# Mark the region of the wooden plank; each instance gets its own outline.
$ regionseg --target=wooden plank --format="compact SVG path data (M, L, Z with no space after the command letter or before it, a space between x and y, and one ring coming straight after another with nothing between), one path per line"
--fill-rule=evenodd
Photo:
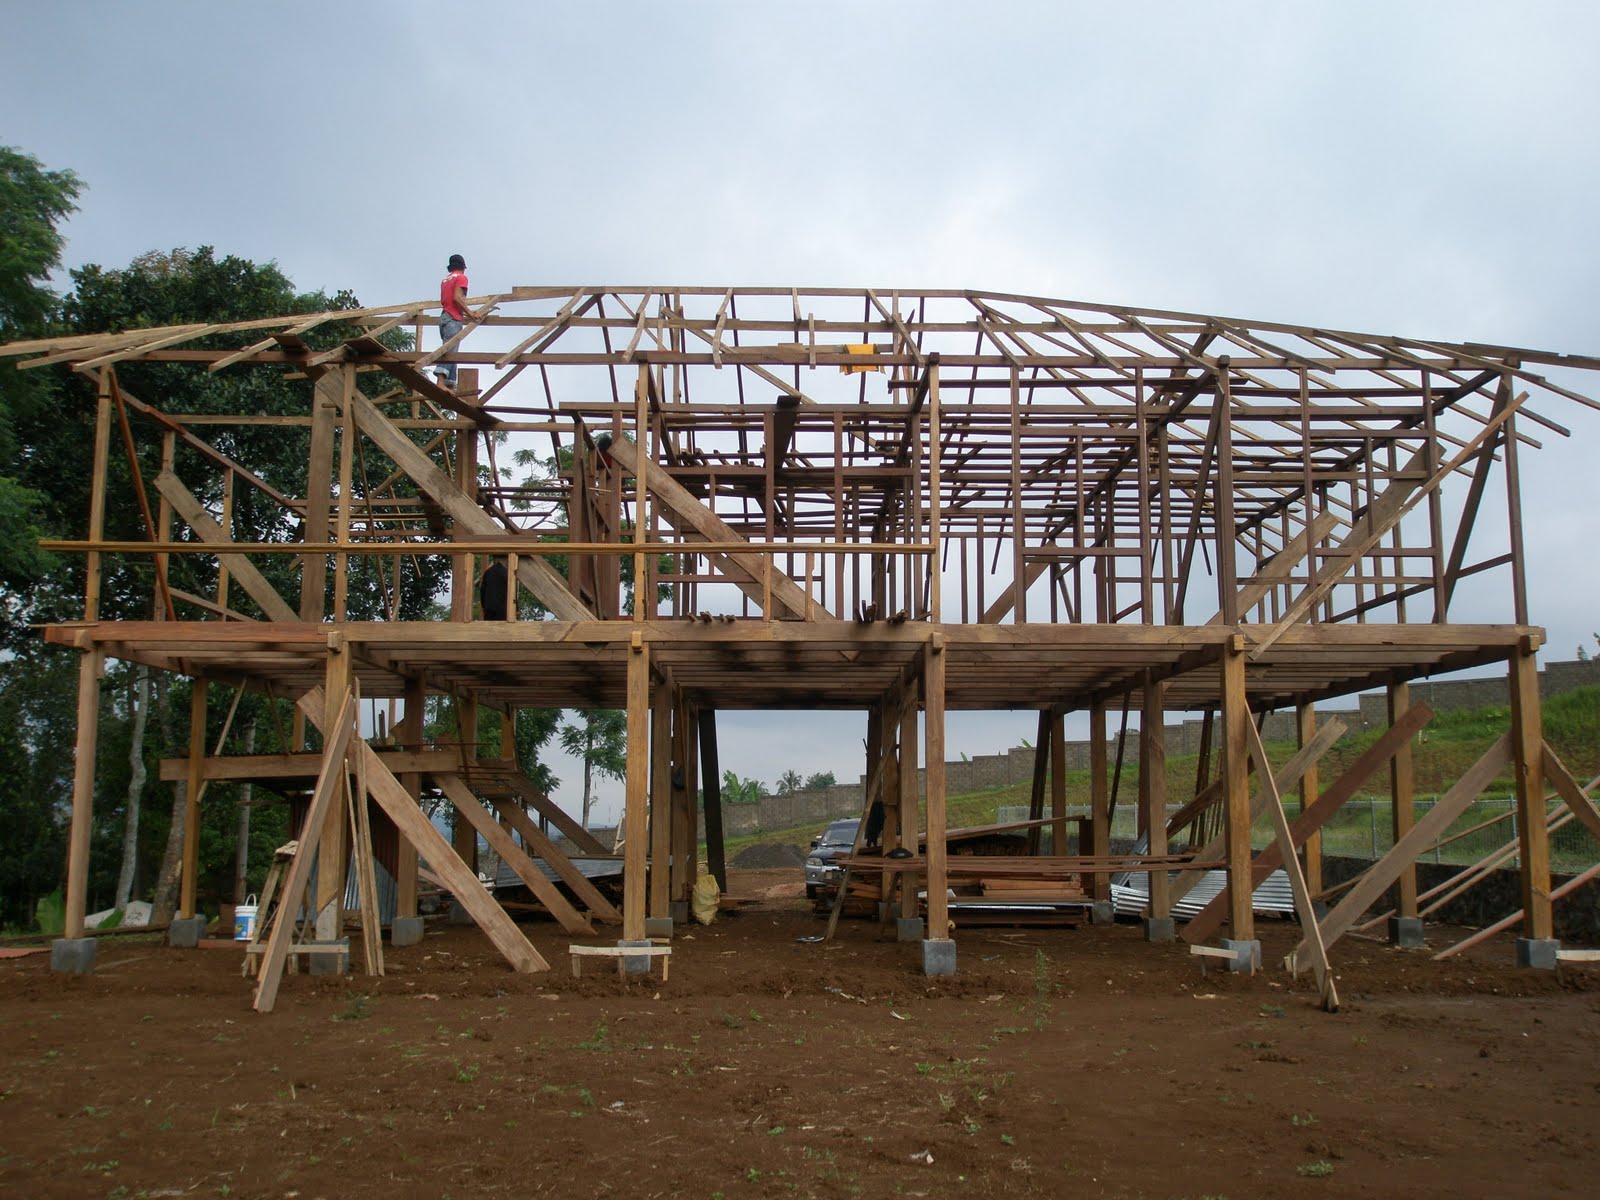
M1600 844L1600 812L1585 791L1575 780L1548 742L1543 742L1544 772L1557 793L1595 841Z
M496 536L505 530L479 506L369 400L356 391L350 400L363 434L389 456L425 494L447 512L458 527L479 536ZM559 621L594 621L594 614L571 594L563 578L542 557L520 556L516 576Z
M945 710L946 651L941 633L934 632L925 651L923 676L925 756L927 866L927 937L934 940L949 938L947 855L946 851Z
M343 792L348 750L354 733L355 698L346 692L330 727L327 715L319 713L319 724L328 735L317 782L297 839L297 849L287 871L277 915L266 948L253 1005L255 1012L267 1013L273 1008L295 926L295 909L306 890L317 845L325 826L327 814ZM319 691L317 708L321 708Z
M1365 782L1368 777L1392 755L1394 746L1416 734L1434 716L1427 704L1419 703L1408 709L1400 724L1391 728L1361 755L1309 809L1298 815L1291 827L1294 837L1294 844L1298 847L1310 833L1322 827ZM1187 941L1204 941L1221 923L1228 897L1225 892L1216 897L1188 923L1183 935ZM1250 876L1252 893L1281 862L1275 843L1264 848L1253 863Z
M727 577L758 605L762 602L764 590L762 582L770 567L772 598L796 620L805 620L807 613L806 592L784 573L771 564L769 555L756 551L741 553L704 552L697 547L690 547L707 556ZM747 543L720 517L669 475L664 468L647 471L644 485L659 502L664 515L681 533L698 535L714 543ZM612 457L626 470L639 475L639 448L619 438L611 448ZM827 624L837 620L830 613L817 613L812 624Z
M1320 936L1326 946L1332 946L1395 880L1406 866L1414 863L1418 853L1438 838L1504 768L1511 759L1512 736L1508 733L1496 741L1443 797L1382 858L1366 871L1340 902L1319 924L1314 934L1308 933L1295 948L1291 956L1303 954L1313 936Z
M648 838L650 669L648 645L636 631L628 659L627 678L627 756L624 821L624 880L623 939L633 941L644 940L645 934Z
M352 749L364 757L369 792L396 825L400 836L415 846L444 886L449 889L516 971L524 973L547 970L549 966L465 863L459 857L372 748L364 742L356 741ZM296 706L319 727L323 721L321 688L313 688L300 698Z
M1254 722L1247 724L1250 741L1250 752L1255 760L1258 773L1266 783L1267 808L1272 818L1278 846L1291 887L1296 912L1302 928L1308 931L1306 940L1310 947L1312 964L1323 1007L1328 1012L1337 1012L1339 1001L1325 947L1319 931L1313 902L1296 853L1280 793L1273 778L1271 763ZM1291 956L1286 962L1291 973L1298 974L1298 958Z
M205 511L200 501L168 470L163 470L156 476L155 487L204 543L214 546L230 546L234 541ZM300 618L248 558L240 553L218 552L218 559L227 565L233 577L270 620L276 622L295 622Z
M548 863L562 881L567 884L594 915L607 922L620 923L621 915L617 909L535 823L520 806L507 799L495 798L489 801L497 813L510 824L537 857Z
M439 780L440 789L455 808L534 894L567 933L593 935L594 930L589 920L575 909L571 903L525 853L459 777L447 776Z
M1538 670L1534 653L1519 649L1510 656L1511 731L1517 807L1517 833L1521 843L1520 879L1525 936L1538 941L1554 938L1551 896L1551 875L1543 774L1544 752Z

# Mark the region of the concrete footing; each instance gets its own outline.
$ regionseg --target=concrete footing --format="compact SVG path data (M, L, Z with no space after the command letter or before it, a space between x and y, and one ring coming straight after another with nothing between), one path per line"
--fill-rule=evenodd
M634 956L623 956L621 960L624 975L649 975L652 958L645 955ZM617 946L625 948L648 948L653 944L648 938L637 940L619 939ZM653 918L657 920L669 920L665 918ZM647 917L647 926L651 919Z
M1250 972L1261 968L1261 943L1254 939L1244 940L1222 939L1223 948L1234 952L1234 959L1226 960L1229 972Z
M956 945L952 938L929 938L923 940L923 972L925 976L954 976L956 972Z
M671 921L675 924L687 924L690 916L689 902L675 900L669 902L669 914Z
M1519 938L1516 942L1516 963L1518 967L1547 970L1555 970L1558 964L1557 954L1561 943L1556 939L1535 939Z
M399 947L416 945L421 943L424 934L423 917L397 917L392 919L390 939L392 946Z
M1113 903L1108 900L1100 900L1093 903L1090 914L1091 924L1096 925L1110 925L1115 923L1115 909Z
M898 917L895 922L896 926L897 941L903 943L918 942L923 940L925 931L923 917Z
M308 961L307 972L312 976L343 975L348 974L350 969L349 938L343 938L332 941L318 941L314 945L338 947L338 953L316 953L305 956Z
M50 966L52 971L64 973L81 974L92 974L95 966L97 939L87 937L74 939L60 938L51 942Z
M469 926L475 924L475 920L463 904L456 900L454 900L448 910L446 916L447 923L452 926Z
M204 934L207 922L203 914L188 918L176 918L171 921L167 935L167 945L177 948L196 948L200 939Z
M665 917L646 917L644 924L644 931L647 939L658 937L669 938L673 936L675 923L673 916Z
M1142 921L1144 937L1147 942L1154 943L1171 943L1175 938L1175 920L1170 917L1158 918L1146 916Z
M1401 948L1416 949L1425 946L1424 923L1421 918L1405 917L1390 917L1387 922L1388 938L1391 945Z

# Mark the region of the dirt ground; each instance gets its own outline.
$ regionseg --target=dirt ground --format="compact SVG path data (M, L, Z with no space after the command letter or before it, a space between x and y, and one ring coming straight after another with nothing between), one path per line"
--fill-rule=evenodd
M423 945L389 952L386 978L286 978L275 1013L254 1015L236 950L179 951L134 938L102 939L94 977L53 976L45 955L0 960L0 1195L19 1197L726 1197L1395 1197L1594 1195L1600 1147L1600 967L1538 973L1514 970L1509 940L1444 963L1353 937L1334 948L1344 1011L1329 1016L1279 969L1252 977L1206 976L1180 946L1146 946L1137 927L958 931L959 974L951 981L922 978L916 948L882 940L876 923L848 922L827 946L797 940L821 931L788 871L734 873L736 895L781 894L676 941L669 982L620 979L598 962L572 980L563 937L548 923L525 926L552 971L513 975L479 932L430 921ZM1260 931L1269 963L1289 948L1294 927L1269 921Z

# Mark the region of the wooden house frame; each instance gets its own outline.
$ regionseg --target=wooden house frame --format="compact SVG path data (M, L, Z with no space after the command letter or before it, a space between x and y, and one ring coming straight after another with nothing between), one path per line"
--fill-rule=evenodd
M1417 916L1409 744L1428 716L1407 691L1417 677L1505 662L1513 714L1511 731L1434 811L1459 810L1509 761L1516 765L1524 932L1530 944L1552 939L1546 786L1600 833L1600 815L1543 743L1519 498L1522 454L1562 427L1529 398L1597 405L1544 376L1549 367L1600 369L1599 359L974 291L739 287L534 286L473 300L493 312L442 349L391 350L383 333L436 325L436 303L50 339L0 347L22 370L61 363L98 381L95 468L86 536L47 545L88 559L84 617L44 631L81 654L77 763L67 889L67 938L83 937L99 672L108 655L195 678L196 738L188 759L166 765L196 814L206 780L356 773L400 829L399 914L414 918L419 849L520 970L544 963L467 868L477 835L512 825L535 855L562 858L526 814L531 807L591 851L593 837L518 777L513 762L421 746L421 697L449 693L469 715L478 706L626 709L629 730L622 911L585 892L556 914L570 932L618 921L624 944L682 912L695 880L696 778L704 768L706 836L720 857L714 712L720 709L858 709L867 717L868 795L886 802L891 840L916 849L907 871L925 886L929 943L948 938L944 714L955 709L1037 709L1040 738L1033 816L1066 834L1061 770L1045 785L1070 712L1089 714L1092 812L1074 861L1104 898L1113 794L1106 749L1108 713L1133 711L1143 722L1139 803L1156 922L1201 863L1222 864L1241 885L1300 852L1308 895L1321 890L1316 831L1373 769L1392 771L1396 847L1357 894L1399 883L1401 917ZM306 412L292 417L190 415L122 388L116 370L133 361L182 364L195 371L286 371L305 381ZM221 756L203 743L205 704L223 686L287 696L345 755ZM415 554L452 557L450 621L346 620L349 573L374 569L392 590ZM1350 778L1318 781L1317 700L1385 687L1393 726ZM267 424L304 445L312 484L303 498L283 495L215 445L217 429ZM1187 796L1163 795L1163 712L1205 711L1220 772ZM155 564L151 621L100 620L101 567L111 555ZM518 593L544 610L540 620L472 620L477 561L506 554ZM266 544L235 541L228 508L241 488L255 488L298 518L300 537ZM492 473L499 433L550 447L565 469L530 493ZM393 748L334 737L352 695L405 703ZM1185 933L1196 942L1226 923L1236 944L1255 938L1249 887L1231 886ZM1292 706L1305 750L1281 770L1265 761L1253 719ZM424 780L441 787L464 817L457 859L415 812ZM1304 809L1277 844L1252 856L1252 819L1297 788ZM199 554L218 563L216 595L182 593L167 578L173 556ZM1504 624L1456 623L1451 603L1465 581L1499 595ZM1205 809L1221 815L1212 846L1169 856L1168 834ZM107 505L141 504L147 541L105 538ZM255 563L288 554L301 565L300 595L279 596ZM136 495L109 496L107 466L125 439ZM213 478L179 480L171 469L177 444L198 449ZM197 846L191 819L180 915L194 914ZM136 468L138 439L156 439L164 467L148 485ZM359 331L320 351L305 336L338 321ZM438 386L428 371L443 356L461 368L459 393ZM363 478L363 447L395 464L389 480ZM348 852L336 811L319 841L323 855ZM1475 552L1472 532L1494 522L1493 552ZM918 830L918 749L925 767L925 828ZM627 612L622 560L641 584ZM375 373L393 386L375 397L357 381ZM915 917L917 887L903 887L899 912ZM1324 934L1357 915L1337 908ZM316 902L338 909L331 882Z

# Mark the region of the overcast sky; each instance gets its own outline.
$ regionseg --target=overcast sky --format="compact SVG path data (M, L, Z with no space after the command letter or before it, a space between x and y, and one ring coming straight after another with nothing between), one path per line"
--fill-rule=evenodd
M999 3L452 5L432 3L73 3L5 5L0 54L0 141L77 172L88 187L67 230L66 264L120 266L145 250L200 245L279 265L301 288L351 289L368 305L433 295L445 256L467 255L475 293L529 284L638 283L969 287L1586 353L1600 352L1596 326L1600 6L1592 3ZM1600 443L1600 414L1548 400L1537 407L1575 430L1525 464L1533 618L1550 628L1550 657L1570 657L1597 627L1594 506L1585 492ZM784 769L859 774L862 720L833 717L806 723L725 715L723 765L770 782ZM994 752L1033 734L1033 718L952 716L951 751ZM560 799L574 805L578 772L567 763ZM1499 590L1484 619L1506 619ZM1565 379L1600 394L1600 379Z

